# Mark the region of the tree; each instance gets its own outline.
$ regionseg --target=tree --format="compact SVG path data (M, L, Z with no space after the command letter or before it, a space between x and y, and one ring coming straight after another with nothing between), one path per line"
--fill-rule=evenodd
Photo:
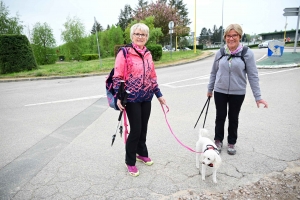
M244 33L242 37L242 42L247 42L246 34Z
M216 25L214 25L213 30L213 32L211 38L211 42L214 43L219 44L221 43L221 39L222 26L218 27L220 28L218 30ZM223 40L222 38L222 42ZM223 38L223 35L222 37Z
M91 32L91 34L96 34L96 29L98 33L99 32L103 31L103 28L100 23L97 22L99 21L95 21L95 23L93 25Z
M184 11L185 6L187 6L182 3L182 0L179 0L178 5L178 9L177 11L175 5L172 4L173 0L172 2L171 0L169 5L164 1L160 0L162 1L157 1L156 3L152 3L146 7L138 7L138 9L134 11L135 14L134 19L138 21L144 20L145 19L150 16L154 16L154 26L156 27L160 27L162 32L165 37L162 41L169 41L168 37L169 31L168 24L170 21L174 21L175 25L175 31L178 35L183 36L189 35L190 28L186 26L190 23L187 17L185 12L181 12L182 9Z
M0 74L12 73L16 72L32 70L33 69L37 69L37 64L35 58L33 54L32 49L27 37L25 35L7 34L3 34L5 35L0 35Z
M75 17L72 18L68 17L66 22L63 25L65 29L65 30L62 31L62 40L67 43L68 48L70 53L70 56L72 56L72 58L79 61L81 57L82 51L82 46L81 42L84 37L85 28L83 24L80 20L79 18Z
M57 56L56 57L54 48L56 44L52 30L50 26L46 23L42 24L39 22L34 25L32 32L31 39L32 37L32 45L34 53L36 60L39 65L50 64L52 64L56 62Z
M19 20L19 17L17 13L16 17L9 17L9 12L8 7L5 7L5 5L1 0L0 3L0 34L21 34L23 30L24 26L21 23L23 22Z
M199 39L198 42L199 40L199 44L206 44L208 37L207 39L208 34L207 30L204 26L204 28L202 28Z
M133 11L133 12L136 16L136 12L139 11L143 12L147 9L148 3L148 1L146 0L147 1L143 0L138 0L138 5L137 6Z
M116 26L112 26L110 30L109 31L109 39L110 43L108 47L108 48L110 55L110 56L114 56L114 49L115 45L120 45L124 44L123 30L122 30L120 26L114 27Z
M132 17L132 7L131 9L130 5L126 4L124 8L124 12L121 8L121 12L119 16L119 22L115 25L122 27L120 28L124 31L126 28L128 24L131 24L129 23L133 20Z

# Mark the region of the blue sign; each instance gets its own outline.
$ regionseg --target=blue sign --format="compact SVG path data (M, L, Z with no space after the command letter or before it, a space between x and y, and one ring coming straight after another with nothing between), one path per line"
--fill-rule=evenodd
M281 57L283 55L284 47L284 42L281 42L277 40L273 40L275 41L270 41L268 44L268 56L271 57Z

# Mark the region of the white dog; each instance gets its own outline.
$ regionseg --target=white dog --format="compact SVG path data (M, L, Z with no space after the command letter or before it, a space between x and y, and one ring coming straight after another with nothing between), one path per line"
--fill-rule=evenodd
M213 183L217 183L216 175L217 171L217 170L221 164L221 158L217 149L216 145L209 138L205 137L204 137L208 132L208 130L204 129L200 129L199 135L199 139L196 144L196 151L202 153L196 153L196 166L199 170L199 164L201 161L202 167L201 173L203 182L205 180L206 166L212 167L213 171ZM199 162L199 157L201 157L201 159Z

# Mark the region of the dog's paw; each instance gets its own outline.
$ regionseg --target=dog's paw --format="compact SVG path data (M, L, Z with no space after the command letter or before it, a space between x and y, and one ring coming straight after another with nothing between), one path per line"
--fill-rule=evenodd
M217 180L213 180L214 183L217 184Z
M199 164L196 164L196 168L199 169Z

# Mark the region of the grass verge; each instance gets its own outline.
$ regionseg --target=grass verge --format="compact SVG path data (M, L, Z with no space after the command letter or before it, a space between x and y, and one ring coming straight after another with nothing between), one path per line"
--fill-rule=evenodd
M95 74L108 73L114 66L115 59L112 57L106 58L100 60L84 61L76 62L78 61L66 62L58 62L54 64L48 65L41 65L36 70L17 72L19 73L0 74L0 79L23 78L45 77L56 76L75 76L85 74ZM182 51L170 52L164 52L160 61L155 61L155 66L158 67L169 65L172 65L183 62L187 62L199 59L206 56L210 54L210 52L197 50L195 54L193 50L189 51Z

